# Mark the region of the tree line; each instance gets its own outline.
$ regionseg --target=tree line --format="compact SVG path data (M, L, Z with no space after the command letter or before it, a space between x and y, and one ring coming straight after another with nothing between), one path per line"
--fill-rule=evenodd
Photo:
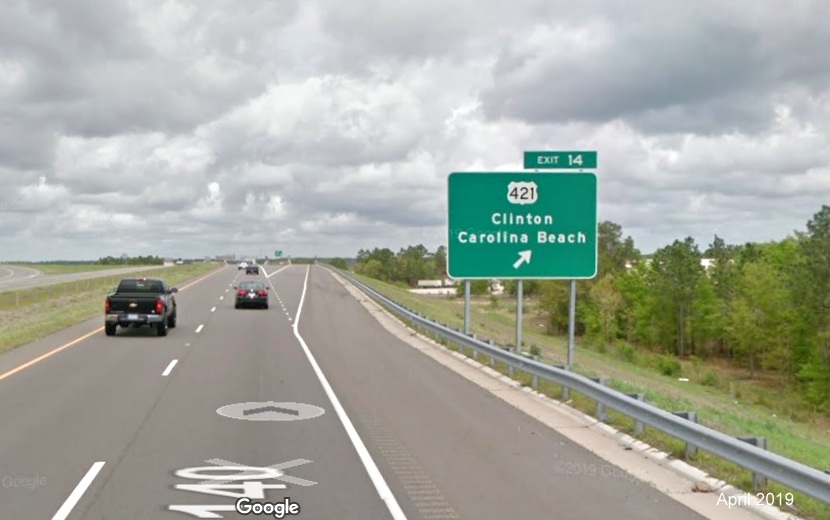
M157 256L147 256L125 257L106 256L98 259L95 263L101 265L164 265L164 259Z
M420 279L442 279L446 277L446 246L439 246L435 252L431 252L423 245L405 247L396 253L387 248L376 248L372 250L359 250L354 266L355 272L376 279L389 282L402 282L414 287Z
M594 279L577 281L576 330L583 340L602 346L614 344L645 349L686 359L720 359L747 372L752 379L763 372L776 373L786 383L801 386L804 399L818 411L830 412L830 210L830 206L823 206L801 230L781 240L764 243L727 244L717 234L703 251L693 238L679 239L646 257L635 246L632 237L623 235L622 226L607 220L598 224L598 273ZM360 251L352 267L356 273L389 282L402 282L414 287L418 279L446 277L446 248L442 246L432 253L422 245L407 247L396 253L387 248ZM568 332L569 281L525 280L522 294L537 301L540 312L545 315L550 335ZM473 280L471 293L487 294L488 280ZM516 283L509 281L504 285L510 294L516 293Z

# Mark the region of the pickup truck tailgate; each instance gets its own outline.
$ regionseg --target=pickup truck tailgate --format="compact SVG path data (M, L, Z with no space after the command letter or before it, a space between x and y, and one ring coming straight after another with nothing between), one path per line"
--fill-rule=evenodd
M118 294L110 296L111 313L122 313L151 314L155 312L156 300L156 296L149 296L145 294Z

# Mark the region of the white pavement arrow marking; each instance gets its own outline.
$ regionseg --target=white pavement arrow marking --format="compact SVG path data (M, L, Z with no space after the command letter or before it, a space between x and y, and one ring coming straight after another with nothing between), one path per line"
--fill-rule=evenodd
M528 263L529 264L531 260L532 250L528 250L519 252L519 258L515 263L514 261L513 267L517 269L524 263Z

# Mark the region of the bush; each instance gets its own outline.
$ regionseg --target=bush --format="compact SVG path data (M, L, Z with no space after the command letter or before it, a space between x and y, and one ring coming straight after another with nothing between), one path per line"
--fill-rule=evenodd
M689 357L689 360L695 369L700 368L701 364L702 366L702 360L697 356L693 355Z
M341 258L333 258L335 259L331 259L329 263L334 267L344 270L346 270L348 267L346 260Z
M704 386L715 387L718 385L719 379L716 373L710 370L706 374L703 378L701 382Z
M619 358L627 362L632 363L636 363L637 357L635 348L627 342L622 342L617 348L617 354Z
M529 351L532 356L541 356L541 350L538 346L534 345L530 347L530 351Z
M661 356L658 360L658 368L659 372L663 375L672 377L677 376L681 373L682 368L680 362L676 359L665 356Z

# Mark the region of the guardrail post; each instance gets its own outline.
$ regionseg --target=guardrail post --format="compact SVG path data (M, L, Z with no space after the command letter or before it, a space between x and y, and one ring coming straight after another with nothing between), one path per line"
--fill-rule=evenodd
M477 360L478 358L478 350L475 348L473 348L472 351L472 356L474 360ZM472 336L473 340L476 340L477 342L477 334L473 333Z
M764 450L767 450L767 439L764 437L738 437L739 440L748 443ZM767 485L767 478L760 474L753 472L753 492L758 492L763 489L765 489ZM829 470L824 472L830 474Z
M532 379L532 385L531 383L533 390L538 389L538 381L539 383L538 375L533 374ZM533 355L532 358L535 362L539 360L539 356L537 355Z
M644 433L645 429L645 425L640 421L635 421L634 432L634 436L640 436ZM641 402L645 402L645 393L626 393L626 395L635 399Z
M608 421L608 417L605 412L605 405L597 400L596 405L596 416L599 421L604 422ZM597 378L591 378L591 380L603 386L607 386L607 378L603 377Z
M491 367L495 367L495 359L491 354L490 359L490 363L489 363ZM489 339L488 342L489 346L492 348L494 348L494 341L493 339Z
M514 369L513 365L508 365L508 376L511 378L515 377L514 376ZM513 347L508 347L508 352L513 353L516 351Z
M676 416L689 420L697 424L697 416L696 412L671 412ZM697 453L697 447L687 442L686 444L685 457L687 460L692 457Z

